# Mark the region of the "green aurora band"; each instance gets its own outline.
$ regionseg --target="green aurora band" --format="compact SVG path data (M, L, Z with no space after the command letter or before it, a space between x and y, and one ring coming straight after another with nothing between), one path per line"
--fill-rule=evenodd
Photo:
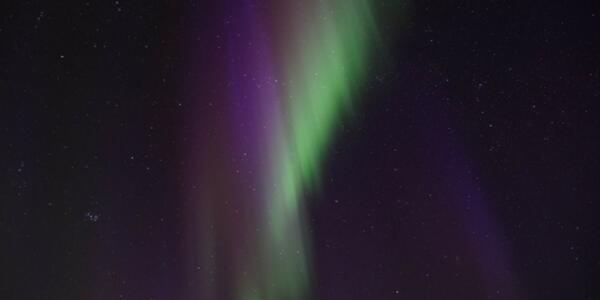
M283 69L285 83L279 93L282 98L280 110L281 116L274 143L270 146L269 169L264 180L269 185L265 197L266 204L262 227L265 231L260 242L257 257L257 263L262 271L259 276L245 276L239 283L238 298L242 300L305 299L309 297L310 275L310 249L306 235L304 196L318 189L322 163L342 118L352 112L357 90L366 75L371 47L375 42L376 31L370 5L367 0L339 0L335 1L319 1L312 9L312 13L302 12L300 18L308 20L293 22L305 24L293 37L293 41L287 45L293 47L294 51L285 51Z

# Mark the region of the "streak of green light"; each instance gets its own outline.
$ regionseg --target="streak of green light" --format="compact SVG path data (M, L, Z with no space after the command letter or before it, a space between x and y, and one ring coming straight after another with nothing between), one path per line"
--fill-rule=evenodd
M305 232L303 194L314 190L319 185L322 162L342 117L352 112L355 93L365 75L368 65L368 54L374 33L374 24L367 0L338 0L319 3L315 10L314 22L303 29L297 43L298 47L292 57L288 57L286 98L283 106L284 124L276 145L272 176L273 189L268 197L267 231L263 245L263 253L267 272L260 292L244 288L242 299L247 300L256 298L259 292L262 299L303 299L307 294L310 270L310 255Z

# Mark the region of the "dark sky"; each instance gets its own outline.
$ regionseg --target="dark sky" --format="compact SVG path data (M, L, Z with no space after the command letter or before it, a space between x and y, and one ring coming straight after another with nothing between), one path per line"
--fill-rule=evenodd
M313 255L312 299L586 299L600 299L600 134L600 33L600 5L592 1L373 1L374 11L384 17L387 7L404 8L403 19L381 21L379 32L386 49L375 55L353 120L341 127L325 161L322 189L309 197L308 223ZM0 4L0 199L0 299L202 299L189 290L205 285L189 277L189 213L185 183L189 180L190 148L197 147L189 111L200 102L226 107L217 96L226 92L226 69L221 65L232 53L221 48L224 19L230 18L243 1L121 1L7 1ZM204 124L220 123L225 117L217 112L199 114ZM200 91L206 98L190 98L191 91ZM272 1L263 1L259 6L268 9ZM215 299L230 299L225 292Z

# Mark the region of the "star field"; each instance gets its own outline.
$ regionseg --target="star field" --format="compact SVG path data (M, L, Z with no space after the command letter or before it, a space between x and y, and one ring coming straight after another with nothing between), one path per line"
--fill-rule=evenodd
M599 183L600 159L599 137L600 65L598 28L600 7L592 1L386 1L382 0L322 1L116 1L58 2L17 1L0 4L0 167L1 299L224 299L599 299L600 258Z

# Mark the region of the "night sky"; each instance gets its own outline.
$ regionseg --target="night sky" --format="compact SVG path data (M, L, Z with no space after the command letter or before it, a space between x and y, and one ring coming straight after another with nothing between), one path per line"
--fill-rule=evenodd
M600 5L594 1L261 0L187 1L3 1L0 10L0 300L42 299L227 300L489 299L600 300Z

